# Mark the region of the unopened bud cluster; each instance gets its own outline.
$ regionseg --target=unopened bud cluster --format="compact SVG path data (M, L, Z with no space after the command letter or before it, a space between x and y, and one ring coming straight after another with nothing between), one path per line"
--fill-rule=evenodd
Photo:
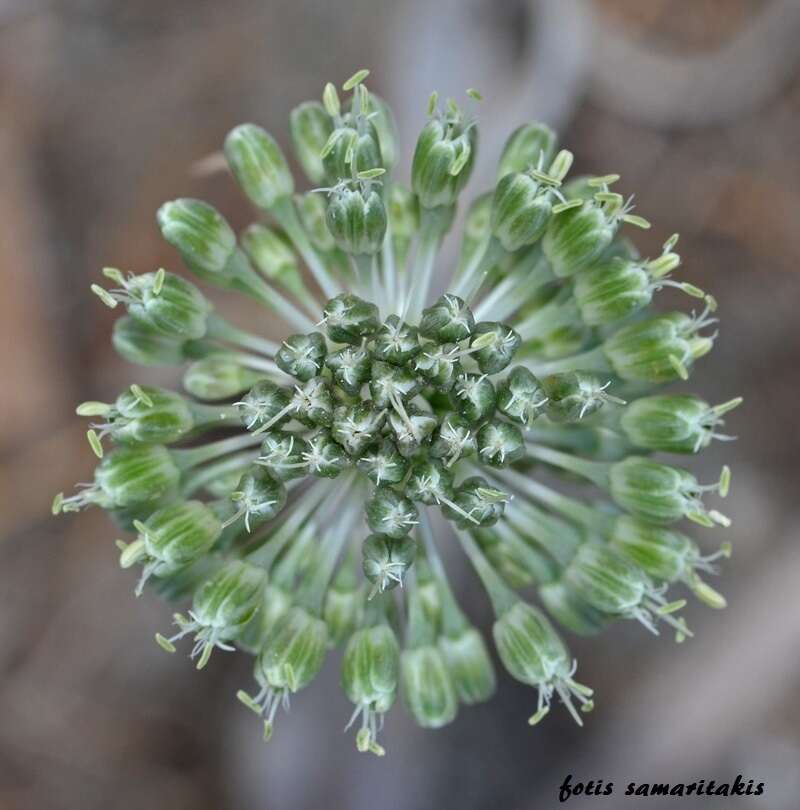
M713 347L716 301L693 285L668 278L681 264L673 235L654 259L639 257L625 227L650 228L617 190L618 175L569 178L573 157L541 123L525 124L512 133L499 160L496 185L477 197L467 212L458 265L439 298L429 292L446 278L437 258L476 159L480 94L470 89L465 107L433 95L413 156L410 188L392 176L399 149L389 105L366 89L364 71L292 111L289 129L295 157L313 190L300 193L277 140L255 124L237 126L225 139L228 168L261 217L237 236L220 212L198 199L165 202L156 215L160 231L198 281L250 296L286 323L280 343L243 330L221 317L195 282L163 269L137 276L109 267L93 290L106 305L126 310L114 328L113 344L124 359L145 366L182 366L184 394L137 382L110 402L85 401L77 412L91 420L87 437L99 461L92 482L54 500L54 513L100 505L131 538L117 541L122 567L138 569L137 596L147 587L185 606L156 642L170 653L189 635L198 669L219 649L253 655L253 683L238 692L239 701L261 719L264 739L272 737L279 711L316 678L332 646L342 647L342 687L351 702L357 749L383 755L378 732L398 696L421 727L438 728L454 720L460 708L490 699L497 680L484 635L468 621L446 576L440 549L455 542L468 557L494 608L493 641L506 672L538 690L530 722L539 723L557 697L579 724L594 702L556 625L580 634L595 635L619 619L633 619L654 633L668 624L680 642L693 634L681 616L683 587L716 609L726 601L706 580L730 547L706 555L678 524L685 519L713 528L731 522L708 499L727 496L731 472L705 485L672 456L697 454L723 434L724 417L741 399L718 404L662 386L687 380L697 361ZM655 294L669 285L700 301L692 313L651 311ZM561 476L588 485L585 500L554 487Z

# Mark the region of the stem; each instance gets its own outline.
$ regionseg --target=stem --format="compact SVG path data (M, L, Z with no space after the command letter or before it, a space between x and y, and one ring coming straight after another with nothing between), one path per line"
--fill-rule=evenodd
M310 242L303 228L290 197L286 197L285 199L278 201L272 210L273 215L289 237L295 248L301 255L306 263L320 288L328 299L332 298L341 293L342 290L330 274L324 262Z
M553 275L548 263L538 248L525 254L523 258L517 261L509 273L474 310L475 320L485 320L504 321L520 308L538 289L553 279ZM535 261L530 262L532 253Z
M444 231L445 224L449 221L449 208L445 206L434 209L422 209L417 246L412 267L409 276L410 285L403 306L403 321L407 316L413 320L418 319L420 315L429 291L435 259Z
M263 357L242 352L236 352L230 354L231 359L237 361L244 367L252 370L261 371L277 376L282 380L287 379L293 379L279 368L273 361Z
M558 327L579 321L579 315L575 304L571 297L571 291L565 287L556 297L538 310L532 313L514 327L524 342L548 335Z
M484 250L479 259L468 268L457 284L455 294L460 296L468 304L474 299L482 287L490 271L504 251L498 240L492 237L487 242Z
M538 364L529 362L526 365L531 372L538 376L544 376L552 374L574 371L593 371L603 373L610 373L614 370L605 355L602 346L598 346L580 354Z
M210 482L217 478L239 469L243 471L252 464L256 456L253 452L243 452L225 458L218 462L188 473L184 479L181 492L183 496L187 498Z
M553 558L544 551L532 548L530 544L520 537L508 524L501 521L494 529L501 541L509 546L521 560L526 569L533 577L537 586L542 585L555 580L560 567Z
M208 328L206 337L228 342L239 347L259 352L271 358L275 356L280 348L278 344L256 335L241 330L231 324L219 315L212 313L208 319Z
M385 299L387 308L394 312L394 304L399 298L397 286L397 279L394 253L390 222L387 221L387 228L381 252L381 263L383 275L383 284L385 295Z
M458 529L454 529L463 548L480 579L490 599L496 617L498 618L507 612L520 600L516 593L505 583L488 561L471 535Z
M261 438L247 433L238 435L207 444L196 448L172 450L171 454L178 467L183 471L189 470L201 464L219 457L245 448L257 446L261 443Z
M239 412L236 406L232 405L209 405L192 401L188 403L194 419L196 428L208 428L216 426L226 426L233 422L237 427L241 424L239 420Z
M526 442L526 450L528 456L568 471L573 472L587 479L599 487L606 489L609 485L609 464L605 462L593 461L560 451L553 448Z

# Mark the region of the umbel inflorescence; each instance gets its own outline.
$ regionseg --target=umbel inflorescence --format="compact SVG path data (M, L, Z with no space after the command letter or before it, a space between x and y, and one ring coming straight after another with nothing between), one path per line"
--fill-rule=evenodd
M511 676L539 690L531 723L539 722L557 696L578 723L593 701L554 622L579 635L597 634L617 619L634 619L653 633L669 624L680 641L691 635L668 588L684 586L713 608L726 602L703 578L729 547L707 555L674 524L686 518L709 528L729 523L705 498L728 493L729 471L707 486L661 454L693 455L722 435L723 417L740 399L713 406L694 394L663 390L665 384L687 380L694 363L712 348L715 302L696 286L668 278L681 264L672 235L656 258L641 258L622 232L625 226L650 227L614 189L618 176L567 178L573 159L546 126L529 122L511 133L499 161L495 188L477 197L467 210L458 265L442 296L431 300L437 257L474 164L477 123L452 100L441 107L434 93L413 157L410 190L392 177L398 149L392 115L385 102L367 91L362 70L343 85L344 103L333 85L291 112L290 129L294 155L314 189L298 194L286 160L270 134L250 123L229 133L224 152L233 176L267 222L250 225L238 238L217 209L191 198L168 202L157 212L159 229L199 281L254 297L288 325L281 344L243 331L220 317L196 284L163 269L137 276L105 268L110 288L92 285L104 304L128 310L114 327L113 343L124 359L147 366L187 364L182 384L190 396L135 383L112 403L85 402L77 412L93 419L87 438L100 460L93 481L54 503L55 513L97 504L135 539L119 542L121 566L139 570L137 596L146 584L165 597L191 606L175 616L175 633L155 637L169 653L187 636L200 669L215 649L244 651L254 656L254 685L237 693L241 703L263 718L265 738L271 735L277 711L315 678L330 647L342 645L342 686L352 705L358 750L383 754L376 735L399 690L417 723L433 729L453 721L460 705L486 701L496 689L492 659L449 585L442 560L444 546L460 545L492 602L496 652ZM673 286L697 300L697 312L654 313L649 307L656 291ZM553 487L560 478L590 486L584 500Z

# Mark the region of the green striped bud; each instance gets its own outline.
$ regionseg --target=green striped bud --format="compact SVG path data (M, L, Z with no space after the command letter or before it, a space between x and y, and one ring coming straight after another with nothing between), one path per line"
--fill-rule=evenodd
M410 466L404 489L410 499L429 505L445 502L452 496L453 475L441 462L433 458L420 457L414 460Z
M687 394L666 394L642 398L631 403L622 415L620 424L628 440L637 447L657 451L688 454L696 453L708 446L714 438L725 440L733 438L715 431L717 427L725 424L722 415L741 404L741 397L712 407L698 396Z
M594 636L607 629L615 618L597 610L577 592L561 581L555 581L546 584L539 588L539 595L549 614L556 619L561 626L577 635L587 637Z
M333 440L328 431L322 430L308 438L309 448L307 455L308 469L315 476L327 478L335 478L344 470L351 466L351 460L339 444Z
M423 311L419 327L419 334L438 342L457 343L467 338L471 335L475 323L472 311L465 303L463 299L451 294L444 294L433 305Z
M498 386L497 393L497 407L499 411L512 420L526 427L530 426L533 421L546 410L548 399L541 382L525 366L515 366Z
M292 335L283 342L275 358L276 363L280 369L302 382L306 382L318 375L322 371L327 351L327 346L324 336L316 331L308 334Z
M439 648L431 644L413 649L404 649L401 655L401 682L404 701L409 711L417 723L424 728L440 728L455 720L458 708L458 696L444 656Z
M433 345L427 344L419 354L413 360L413 368L433 386L443 391L449 391L457 378L464 371L458 358L458 346L454 344L447 344Z
M225 138L224 151L227 162L242 189L254 205L263 210L270 210L279 202L291 196L294 190L294 181L284 155L272 136L256 124L242 124L233 129Z
M372 362L370 370L370 393L377 408L386 408L392 406L394 402L405 402L419 392L421 386L415 375L406 369L381 361L376 360Z
M380 325L379 313L375 305L349 293L344 293L326 302L324 313L324 318L329 338L334 342L341 343L359 344L363 338L371 335L377 331Z
M442 419L434 435L429 451L430 455L435 458L442 459L449 468L461 458L476 453L477 447L471 424L459 414L448 413Z
M249 534L253 528L266 522L280 512L286 503L287 495L286 489L282 481L260 466L255 466L242 475L236 489L231 493L230 498L237 507L235 513L224 523L228 526L243 517L245 528Z
M358 468L377 486L384 484L396 484L404 480L408 467L408 462L400 453L395 443L391 439L385 438L379 443L374 445L364 453L358 461Z
M104 457L95 472L95 482L112 503L118 506L129 506L156 501L174 492L180 480L180 472L168 450L163 445L135 445L119 447Z
M377 533L369 535L362 544L362 569L365 577L373 585L368 598L372 598L377 594L389 590L403 584L403 579L406 573L413 564L416 553L416 542L407 536L399 535L395 531L394 535L381 534Z
M398 136L396 123L391 108L385 100L372 93L370 97L370 121L374 126L377 133L382 159L382 165L389 171L396 165L398 157Z
M285 590L267 582L263 587L261 593L260 605L254 617L247 624L237 640L237 646L253 655L259 655L263 649L266 641L279 619L292 607L292 598Z
M367 400L350 405L337 406L334 410L331 431L332 438L340 444L349 455L357 457L371 444L378 439L384 420L384 413L376 408L373 403Z
M344 562L340 566L332 582L325 595L323 617L328 629L330 645L340 645L351 637L363 624L365 612L364 607L364 588L353 564L352 551L348 551Z
M285 236L260 224L252 224L243 231L240 238L243 249L255 268L269 281L300 297L304 294L305 290L296 256Z
M366 522L373 533L386 535L393 539L400 539L406 536L418 520L418 512L412 501L408 498L387 486L376 487L372 496L366 505Z
M470 342L471 352L483 374L495 374L505 369L510 363L521 342L520 335L513 329L505 324L493 322L481 322L475 326Z
M506 141L498 164L497 181L509 174L517 172L522 172L539 165L548 165L554 156L557 142L557 136L547 125L537 122L530 122L520 126L513 131Z
M116 442L129 443L169 444L182 438L194 428L195 420L191 407L182 396L174 392L151 386L132 386L117 397L113 406L103 413L104 424L94 426L101 430L101 437L106 431Z
M333 189L327 208L326 223L338 247L351 255L373 255L380 251L383 244L387 226L386 210L381 195L372 188L373 183L367 182L358 182L353 186L343 183L339 184Z
M543 613L531 605L520 601L500 616L493 626L493 634L498 653L509 674L517 680L538 689L538 710L528 719L531 725L538 723L549 711L550 703L554 692L560 698L578 725L582 725L582 721L573 704L573 698L578 701L583 711L589 711L593 706L591 699L592 690L576 682L573 677L575 667L563 642Z
M293 401L291 390L283 388L268 380L262 379L255 383L244 397L235 404L239 412L242 424L250 431L257 433L266 431L287 421L291 416L290 412Z
M380 147L378 134L373 124L369 122L363 122L359 129L346 125L334 129L322 151L322 158L327 182L333 185L356 176L360 173L385 167Z
M502 516L509 498L506 494L488 485L487 481L482 476L474 476L466 479L454 490L453 502L457 508L445 505L442 511L447 518L454 521L459 527L472 529L476 525L487 527L496 523Z
M323 182L325 175L321 153L333 130L333 122L322 104L316 101L306 101L291 110L289 121L291 138L294 154L311 183L317 185Z
M403 413L396 410L390 411L388 417L389 425L394 435L394 439L400 453L407 457L414 455L427 441L437 426L438 420L434 414L413 404L408 404L403 407Z
M277 621L265 642L264 649L258 660L264 682L274 689L286 689L291 692L296 692L306 687L320 671L328 645L327 630L324 622L300 607L293 607Z
M310 449L308 442L300 434L279 430L272 430L265 433L260 454L254 463L267 469L270 474L281 481L285 481L307 476L307 469L306 456Z
M335 250L336 244L326 223L327 202L324 196L317 192L309 192L302 195L295 195L295 206L302 225L307 234L312 245L318 250L326 254Z
M481 461L493 467L505 467L512 463L521 459L525 453L525 447L524 438L519 428L511 423L496 419L485 423L479 430L476 437L478 452Z
M618 505L635 516L659 525L666 525L686 517L704 526L710 527L716 524L728 527L730 520L716 510L707 510L702 500L703 493L717 491L723 498L727 494L730 472L725 466L719 482L711 485L700 485L695 477L685 469L675 467L637 456L631 456L622 461L612 464L610 468L610 494Z
M121 554L120 565L126 568L137 562L144 562L142 575L136 588L137 597L142 593L144 585L150 576L161 577L175 572L199 559L209 551L221 534L222 526L215 513L200 501L181 501L155 511L145 522L133 521L139 536L136 541L126 546Z
M223 275L236 250L236 236L225 219L216 209L202 201L184 198L162 204L157 213L157 219L164 239L179 251L187 267L201 278L219 277Z
M325 365L332 373L333 381L336 386L352 396L359 395L363 385L369 380L371 365L369 353L363 346L348 346L337 351L330 353L325 360Z
M331 388L325 379L321 377L314 377L295 389L293 400L297 409L293 414L294 418L309 427L329 427L332 421L334 403Z
M494 412L496 400L496 393L493 385L486 375L470 374L463 374L458 377L450 394L451 399L459 414L470 423L482 422L490 417Z
M419 343L417 327L408 324L393 314L388 317L375 334L371 352L377 359L397 365L404 365L422 350Z
M129 362L146 366L160 366L181 365L187 358L187 346L186 341L167 335L148 324L128 316L124 316L115 320L112 336L112 344L119 355Z
M193 396L203 400L216 400L227 399L248 390L262 377L264 373L245 368L234 355L223 352L216 352L191 364L183 375L183 386Z
M548 418L555 422L577 422L596 412L607 402L612 402L618 405L624 405L625 401L606 393L610 381L603 382L595 374L580 372L568 372L547 376L542 379L542 385L548 398L546 409Z
M399 667L399 646L394 633L387 624L382 623L374 626L356 631L349 640L344 651L342 661L342 686L349 700L360 707L365 707L380 714L386 713L391 708L396 695Z
M439 637L438 646L442 653L451 677L456 692L460 701L468 705L472 705L486 701L494 694L496 687L495 671L485 643L482 636L474 627L469 626L456 635Z

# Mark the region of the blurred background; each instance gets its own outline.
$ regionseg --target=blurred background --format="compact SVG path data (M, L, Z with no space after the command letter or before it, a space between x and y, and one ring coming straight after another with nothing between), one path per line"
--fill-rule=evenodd
M570 801L570 806L661 806L659 800L624 800L621 786L629 781L731 781L737 773L766 783L765 797L735 804L797 810L800 787L800 510L798 503L800 299L800 4L794 0L356 0L225 0L0 0L0 369L0 809L5 810L290 808L554 808L562 778L615 780L614 798ZM472 85L483 91L481 160L470 189L488 183L504 137L515 125L536 117L559 129L581 172L618 172L655 228L637 237L643 253L654 255L668 234L679 230L687 277L718 297L722 322L718 346L693 375L695 389L715 403L743 393L746 401L729 422L740 441L708 450L694 469L715 477L723 458L734 468L730 534L735 551L720 583L731 606L719 613L691 604L687 614L697 638L680 647L624 622L596 640L569 640L599 700L583 731L558 711L534 732L525 723L536 696L505 676L492 703L463 711L455 724L437 733L416 730L399 707L390 715L383 741L391 755L382 760L361 756L340 729L350 710L339 690L336 655L314 686L297 699L269 746L261 744L258 725L232 697L251 677L245 657L219 655L200 676L183 657L164 656L151 639L170 622L170 609L151 598L133 599L131 575L118 569L111 524L98 510L54 521L48 514L52 494L90 476L94 461L73 408L79 400L111 398L134 374L109 345L112 315L86 289L104 264L138 272L178 265L158 234L153 213L161 202L181 195L208 198L240 227L253 215L227 175L192 173L193 164L218 149L227 130L245 119L263 124L288 148L287 117L291 107L366 65L372 69L369 85L393 104L408 158L432 88L453 95ZM268 333L275 328L233 297L215 294L219 309ZM469 598L467 578L460 589L473 618L487 626L484 597ZM138 382L175 383L176 372L138 372ZM681 807L729 806L733 799L683 799Z

